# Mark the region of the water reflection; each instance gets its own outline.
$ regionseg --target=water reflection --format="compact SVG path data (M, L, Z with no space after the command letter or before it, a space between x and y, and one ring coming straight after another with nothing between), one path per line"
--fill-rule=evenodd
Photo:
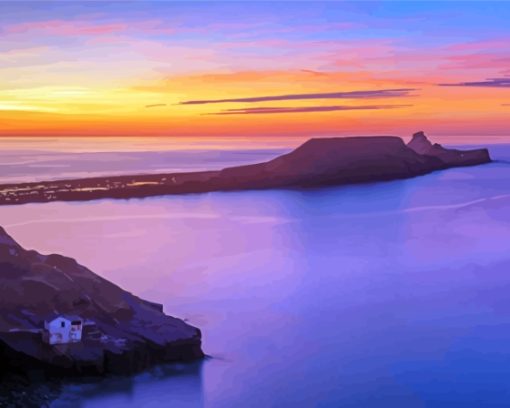
M204 405L202 373L203 361L186 364L178 364L160 365L134 377L110 377L102 380L92 379L67 384L63 395L51 404L51 408L62 408L75 407L79 408L112 407L150 407L177 406L185 408L190 407L196 408Z

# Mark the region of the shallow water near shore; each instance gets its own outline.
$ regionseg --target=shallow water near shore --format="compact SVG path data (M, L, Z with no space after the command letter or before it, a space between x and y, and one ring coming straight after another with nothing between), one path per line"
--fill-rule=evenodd
M142 297L164 304L165 312L188 320L203 331L203 349L211 358L199 363L158 367L131 378L68 384L53 407L309 407L450 407L505 406L510 402L510 145L495 145L490 148L496 162L481 166L451 169L408 180L310 190L282 190L221 193L125 200L104 200L92 202L32 204L0 208L0 224L26 248L69 255L105 278Z

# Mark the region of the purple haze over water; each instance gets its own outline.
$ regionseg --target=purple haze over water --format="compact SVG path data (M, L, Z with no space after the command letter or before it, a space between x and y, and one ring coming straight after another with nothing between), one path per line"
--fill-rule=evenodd
M70 255L102 276L143 297L165 304L166 313L185 318L203 330L205 352L212 357L200 364L163 366L131 379L110 379L97 384L71 384L53 407L317 407L457 407L508 406L510 400L510 145L493 145L490 152L498 161L487 165L447 170L408 180L312 190L284 190L218 193L117 201L35 204L0 208L0 222L24 247Z
M124 140L115 144L103 139L96 145L90 144L86 150L80 150L77 142L67 142L63 147L59 144L49 144L49 150L42 150L43 143L35 143L31 139L22 143L17 140L8 140L0 138L0 184L29 182L46 180L71 179L129 174L167 173L209 170L219 170L225 167L237 166L242 164L266 161L289 151L289 147L277 144L273 146L269 145L263 148L253 146L246 142L233 144L227 150L223 144L190 146L186 149L179 146L156 143L142 145L128 142ZM297 145L295 140L286 143ZM111 150L115 148L125 149L119 151Z

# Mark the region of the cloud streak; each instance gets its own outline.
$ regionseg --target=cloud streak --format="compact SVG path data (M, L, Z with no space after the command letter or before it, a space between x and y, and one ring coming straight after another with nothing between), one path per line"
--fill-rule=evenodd
M502 88L510 88L510 78L491 78L486 80L480 81L469 82L447 83L442 83L438 85L440 86L466 87L479 87Z
M160 107L164 107L168 105L165 103L159 103L157 104L153 104L145 105L145 108L151 108Z
M45 21L41 21L25 22L11 25L5 28L6 33L32 33L36 32L54 35L102 35L116 33L124 31L128 28L128 25L124 23L100 23L77 21L53 20L49 20Z
M241 115L264 114L277 114L300 113L323 112L341 111L360 110L371 110L394 109L413 106L414 105L377 105L355 106L341 106L318 106L296 107L261 107L251 108L229 109L214 113L209 113L205 115Z
M283 95L261 96L257 97L233 98L223 99L196 100L181 101L178 105L197 105L206 104L229 103L253 103L273 101L302 100L327 99L363 99L378 98L401 97L413 96L409 93L417 89L411 88L401 88L399 89L371 90L363 91L338 92L324 93L285 94Z

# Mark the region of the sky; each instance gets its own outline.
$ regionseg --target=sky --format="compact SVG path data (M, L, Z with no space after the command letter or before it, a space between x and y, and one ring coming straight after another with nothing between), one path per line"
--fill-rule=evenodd
M280 1L197 2L138 1L126 2L90 1L46 2L2 1L0 5L0 136L136 136L273 138L287 136L305 137L380 134L406 135L422 129L430 134L457 137L510 136L510 2L380 2L298 2Z

